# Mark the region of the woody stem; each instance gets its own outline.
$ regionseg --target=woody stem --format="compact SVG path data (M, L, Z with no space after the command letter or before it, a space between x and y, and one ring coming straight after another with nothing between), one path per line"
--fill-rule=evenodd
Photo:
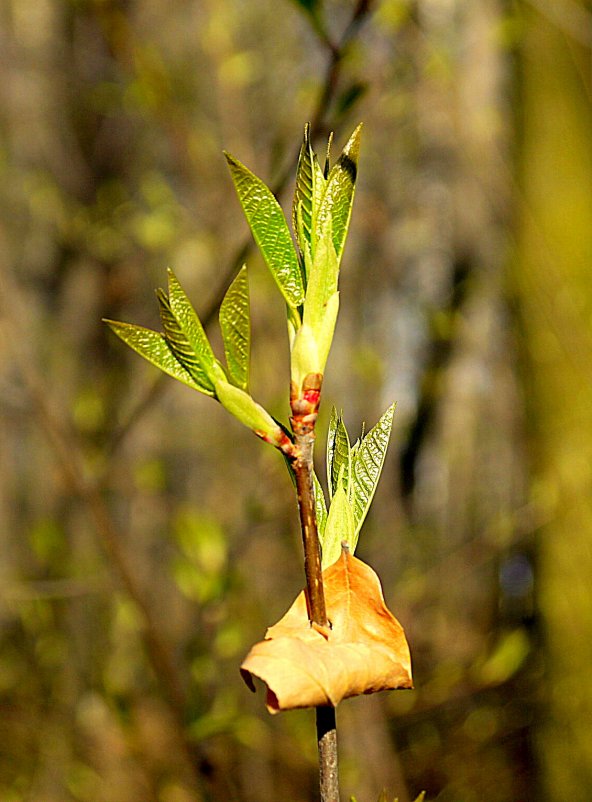
M314 430L303 434L295 434L295 444L297 455L292 465L294 471L304 551L304 565L306 578L308 610L310 621L324 627L328 626L323 584L320 547L318 538L314 500L313 477L313 460Z
M324 594L320 547L316 520L313 477L314 471L313 459L314 431L320 395L320 376L318 387L313 388L313 400L308 401L306 391L303 397L292 398L292 426L294 433L294 455L291 462L295 478L300 519L304 549L304 562L307 591L308 614L311 622L323 627L329 627ZM331 706L316 707L316 721L319 762L320 802L339 802L338 758L335 708Z

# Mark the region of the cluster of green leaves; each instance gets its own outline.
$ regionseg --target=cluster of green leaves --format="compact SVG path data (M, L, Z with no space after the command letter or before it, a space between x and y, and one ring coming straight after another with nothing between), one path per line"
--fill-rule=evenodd
M393 403L386 411L375 426L367 434L362 434L352 447L342 416L333 408L330 421L327 444L327 481L331 501L328 516L324 508L319 512L319 507L324 507L324 500L319 494L319 488L315 487L319 536L322 547L322 563L324 568L336 561L341 553L342 542L346 543L352 553L356 547L360 530L371 504L384 463L390 437L395 407Z
M284 213L268 186L231 155L225 154L236 191L256 243L286 303L291 349L291 378L298 390L308 373L323 373L332 341L339 303L338 282L339 268L350 221L357 171L361 126L355 129L336 163L330 168L330 138L323 169L313 149L307 124L299 156L292 210L293 241ZM218 400L237 419L278 448L286 443L286 430L249 394L250 328L248 273L244 265L227 291L220 308L219 319L225 355L225 366L217 359L196 312L173 272L169 270L168 293L158 289L162 333L129 323L106 321L117 335L144 358L184 384ZM380 476L390 436L394 409L391 405L374 428L352 446L342 417L333 410L328 433L327 464L329 511L319 480L314 477L317 520L325 568L340 556L342 541L353 553Z
M338 277L342 253L350 222L357 171L361 126L356 128L334 166L329 166L331 138L328 144L324 170L321 166L310 142L310 130L307 124L299 156L292 210L292 223L296 247L290 234L288 223L279 204L267 186L235 158L226 154L233 181L251 231L286 303L291 347L292 379L299 389L309 373L323 373L332 341L339 306Z
M163 333L132 324L108 320L106 321L117 335L133 349L161 370L196 390L216 399L233 415L244 424L278 446L284 437L282 429L263 407L254 401L248 391L250 340L249 294L246 271L244 266L230 286L220 307L219 318L226 360L226 370L215 356L198 316L172 271L169 270L168 295L161 289L157 291Z
M254 238L286 302L292 351L292 377L299 388L306 374L323 372L333 335L338 308L337 280L340 260L351 215L359 150L360 126L355 130L335 165L329 170L329 147L324 171L320 166L311 144L307 125L299 159L293 206L295 245L281 207L269 188L234 157L226 155L234 185ZM168 293L158 290L162 333L127 323L106 321L120 338L151 363L188 386L216 399L235 417L273 445L280 447L286 438L285 431L249 393L250 323L247 271L244 265L227 292L220 309L219 318L226 360L225 368L216 357L197 314L173 273L169 271Z

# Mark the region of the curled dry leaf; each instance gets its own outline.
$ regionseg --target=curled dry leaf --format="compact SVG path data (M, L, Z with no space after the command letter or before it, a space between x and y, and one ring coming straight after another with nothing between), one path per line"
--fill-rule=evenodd
M330 705L335 706L344 698L377 691L412 687L410 654L403 628L385 605L379 578L367 564L351 555L347 548L343 548L340 558L323 572L326 604L331 630L311 626L308 617L305 593L301 593L281 620L267 630L266 638L253 647L241 665L241 672L247 684L254 690L253 676L260 678L267 686L267 708L272 713L290 709Z

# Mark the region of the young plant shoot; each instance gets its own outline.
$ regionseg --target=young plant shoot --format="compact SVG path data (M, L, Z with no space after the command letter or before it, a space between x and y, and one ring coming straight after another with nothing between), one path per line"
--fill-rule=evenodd
M386 606L377 574L354 555L360 531L376 489L389 442L395 405L391 405L375 426L352 445L341 414L332 410L327 445L328 508L322 487L313 470L313 447L324 374L333 338L339 306L338 280L342 255L350 221L358 165L361 125L356 128L335 164L330 167L330 146L323 169L313 149L307 124L299 156L292 212L293 237L278 201L266 185L235 157L225 154L237 194L253 236L285 302L290 350L290 425L279 424L252 396L249 388L250 326L247 269L243 266L225 294L219 316L226 365L216 358L198 316L171 270L168 277L168 293L157 291L162 328L160 333L133 324L106 321L124 342L167 374L221 403L234 417L283 454L295 484L303 539L306 587L279 622L269 628L263 641L254 645L240 667L247 684L254 689L253 676L267 685L267 708L271 713L302 707L317 708L321 802L339 802L334 708L344 697L412 686L409 650L402 627Z

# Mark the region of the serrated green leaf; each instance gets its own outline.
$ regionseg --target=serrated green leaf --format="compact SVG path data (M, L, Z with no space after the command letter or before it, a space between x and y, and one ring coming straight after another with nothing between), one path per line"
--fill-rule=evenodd
M325 531L327 519L327 511L324 493L321 485L315 472L313 475L313 483L317 529L319 539L322 544Z
M229 375L233 384L246 391L248 386L249 363L250 353L250 324L249 291L246 266L243 266L229 288L220 307L219 318Z
M351 465L351 487L356 533L359 531L365 518L376 489L384 463L390 437L395 406L394 404L388 408L374 428L370 430L360 442Z
M340 475L342 478L343 486L345 491L349 493L349 489L351 469L351 457L350 440L343 419L342 415L339 415L334 433L332 463L331 463L329 484L331 489L330 497L333 497L338 489Z
M189 343L203 367L209 374L217 362L206 334L196 312L173 272L169 268L168 273L168 297L170 308ZM211 376L213 382L215 377Z
M229 154L225 153L236 191L255 240L280 290L289 306L296 309L304 302L304 284L301 270L296 253L282 209L268 187L246 167Z
M207 388L210 395L215 395L215 386L209 375L208 371L196 353L172 311L169 300L164 291L160 289L157 294L160 310L160 315L166 341L171 351L177 360L193 377L198 384Z
M354 131L337 162L330 171L322 201L316 221L316 238L320 240L323 230L331 219L333 241L338 261L340 260L351 217L359 154L361 127L361 123Z
M321 543L322 551L322 569L331 565L339 558L342 548L342 542L345 542L353 554L357 541L353 510L342 482L338 481L336 490L331 503Z
M210 396L215 395L210 385L201 383L177 360L165 338L161 333L136 325L109 320L105 320L115 334L125 343L152 364L167 374L180 381L190 387Z
M304 137L299 156L292 210L293 228L301 250L305 251L305 243L312 247L312 240L315 224L316 211L319 207L324 191L326 182L310 141L310 124L305 125Z

